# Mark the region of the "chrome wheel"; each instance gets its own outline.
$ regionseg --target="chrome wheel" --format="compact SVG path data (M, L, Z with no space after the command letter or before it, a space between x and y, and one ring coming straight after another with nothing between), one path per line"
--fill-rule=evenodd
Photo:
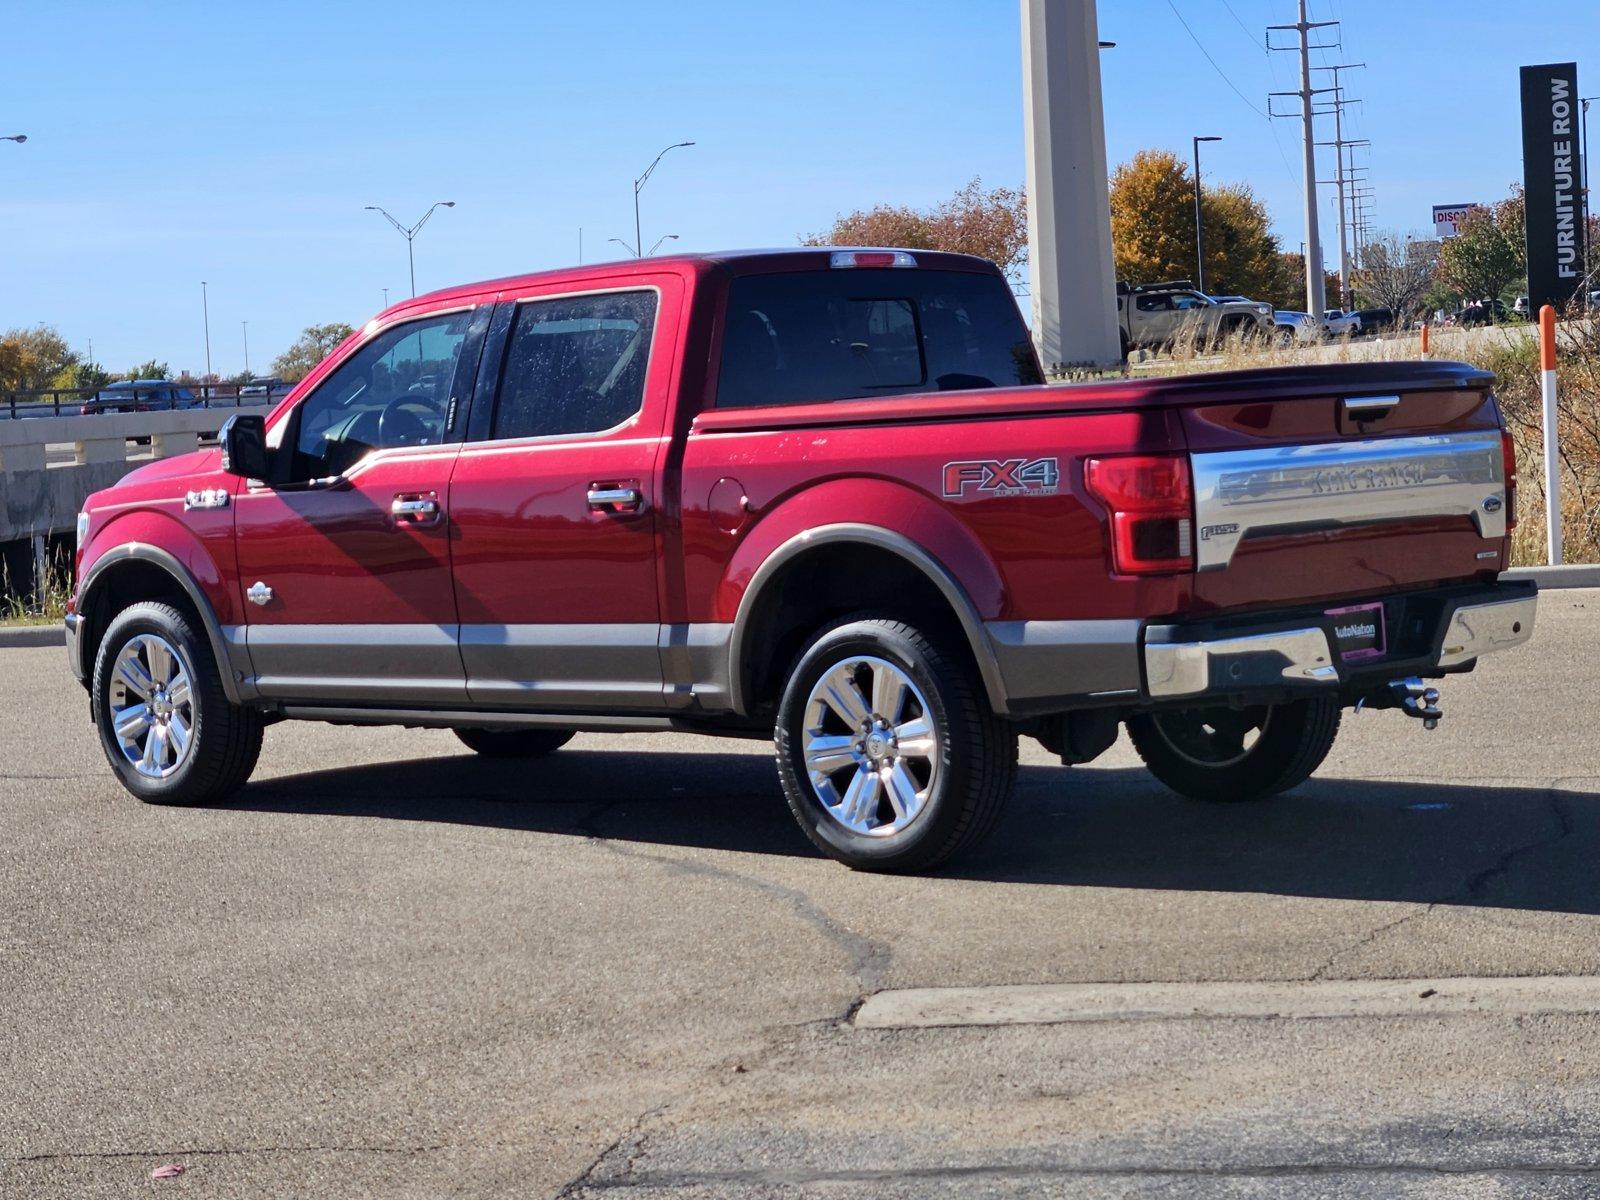
M1227 767L1244 761L1266 733L1272 717L1273 707L1268 704L1237 709L1217 707L1174 713L1154 714L1153 724L1173 752L1185 761L1201 767Z
M919 817L937 782L940 746L931 708L922 692L903 669L879 657L853 656L828 669L811 689L806 702L802 750L812 790L832 819L854 833L881 836L897 834Z
M140 775L153 779L164 779L175 773L187 759L191 747L195 713L190 674L172 643L157 635L145 633L131 638L117 654L109 687L112 728L118 748Z

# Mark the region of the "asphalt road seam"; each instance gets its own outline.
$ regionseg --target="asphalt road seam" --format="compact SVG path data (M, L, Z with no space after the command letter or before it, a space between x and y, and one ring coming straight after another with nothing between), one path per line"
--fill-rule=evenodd
M450 1142L412 1146L385 1146L297 1145L226 1148L174 1148L143 1150L56 1152L13 1157L8 1160L14 1167L29 1164L80 1160L104 1160L127 1159L170 1160L187 1158L311 1153L406 1154L427 1153L462 1148Z

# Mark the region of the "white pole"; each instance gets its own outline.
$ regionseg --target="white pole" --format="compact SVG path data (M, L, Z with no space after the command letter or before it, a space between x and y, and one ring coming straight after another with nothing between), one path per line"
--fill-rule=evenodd
M1555 309L1548 304L1541 307L1539 315L1546 513L1548 563L1559 566L1563 561L1561 515L1559 488L1559 460L1555 333Z
M1073 367L1107 367L1121 362L1111 235L1097 18L1094 0L1021 0L1021 16L1029 255L1034 336L1047 376L1060 377Z

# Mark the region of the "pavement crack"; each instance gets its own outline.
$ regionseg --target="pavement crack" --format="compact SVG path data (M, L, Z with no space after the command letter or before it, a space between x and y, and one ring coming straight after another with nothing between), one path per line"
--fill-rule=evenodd
M1571 816L1560 799L1562 792L1553 785L1544 789L1554 822L1554 829L1524 843L1507 849L1487 866L1469 876L1460 888L1442 897L1426 902L1421 908L1374 927L1354 941L1333 951L1306 979L1314 981L1325 980L1336 962L1368 946L1380 937L1413 920L1428 915L1441 905L1458 904L1479 900L1490 883L1509 874L1516 861L1523 856L1555 846L1573 834L1574 826Z
M613 1187L628 1186L638 1160L643 1152L645 1136L643 1130L644 1124L670 1107L671 1100L643 1112L633 1119L622 1133L599 1153L580 1174L572 1179L556 1193L555 1200L565 1200L578 1194L579 1190L594 1187ZM622 1163L620 1176L601 1181L595 1180L595 1175L624 1145L628 1146L626 1160Z
M892 963L892 950L886 942L851 930L817 906L810 896L799 889L710 864L672 856L647 853L592 832L586 827L585 832L597 845L621 856L648 861L677 874L718 879L753 889L787 904L797 916L816 929L846 958L849 972L856 978L863 997L880 989ZM598 810L586 820L586 826L601 814ZM858 998L852 1002L852 1009L863 1001Z

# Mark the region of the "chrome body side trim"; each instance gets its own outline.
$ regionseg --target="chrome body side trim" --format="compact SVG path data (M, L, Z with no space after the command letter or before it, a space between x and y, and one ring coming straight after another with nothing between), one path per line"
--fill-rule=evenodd
M1460 607L1455 610L1445 632L1438 661L1440 667L1459 665L1489 652L1512 648L1527 642L1532 635L1538 597L1528 597Z
M1137 619L1107 619L1099 620L1003 621L985 623L985 633L1010 704L1023 708L1031 701L1070 697L1097 697L1138 692L1140 682L1139 634L1143 623Z
M661 626L655 623L594 624L463 625L460 630L460 661L466 671L466 691L471 703L510 708L621 708L660 710L666 706L660 649Z
M729 651L735 627L730 623L708 623L669 624L661 626L658 646L664 678L663 692L667 706L676 709L691 707L705 712L722 713L731 710L731 682L729 678Z
M65 646L70 666L75 677L80 683L85 685L89 683L81 657L81 650L79 642L81 632L82 616L73 611L64 617L65 635Z
M254 681L261 698L289 700L326 700L360 704L394 702L467 703L467 693L455 625L411 624L259 624L249 625L246 639L252 661L265 667Z
M1149 695L1157 699L1286 684L1338 685L1339 677L1324 630L1314 627L1204 641L1174 642L1156 640L1171 630L1153 626L1148 632L1144 653Z
M1240 543L1249 536L1401 519L1454 516L1471 517L1483 539L1501 539L1506 534L1505 485L1500 432L1496 431L1400 437L1308 445L1292 445L1192 455L1195 500L1197 569L1212 570L1227 566Z
M772 552L755 572L744 592L734 622L728 665L733 711L749 716L750 698L745 695L744 665L750 631L766 586L790 560L818 546L835 543L855 543L878 547L906 559L932 581L957 615L973 653L991 706L999 713L1009 712L1004 683L981 617L955 577L940 562L905 535L878 526L856 523L842 523L816 527L795 535Z

